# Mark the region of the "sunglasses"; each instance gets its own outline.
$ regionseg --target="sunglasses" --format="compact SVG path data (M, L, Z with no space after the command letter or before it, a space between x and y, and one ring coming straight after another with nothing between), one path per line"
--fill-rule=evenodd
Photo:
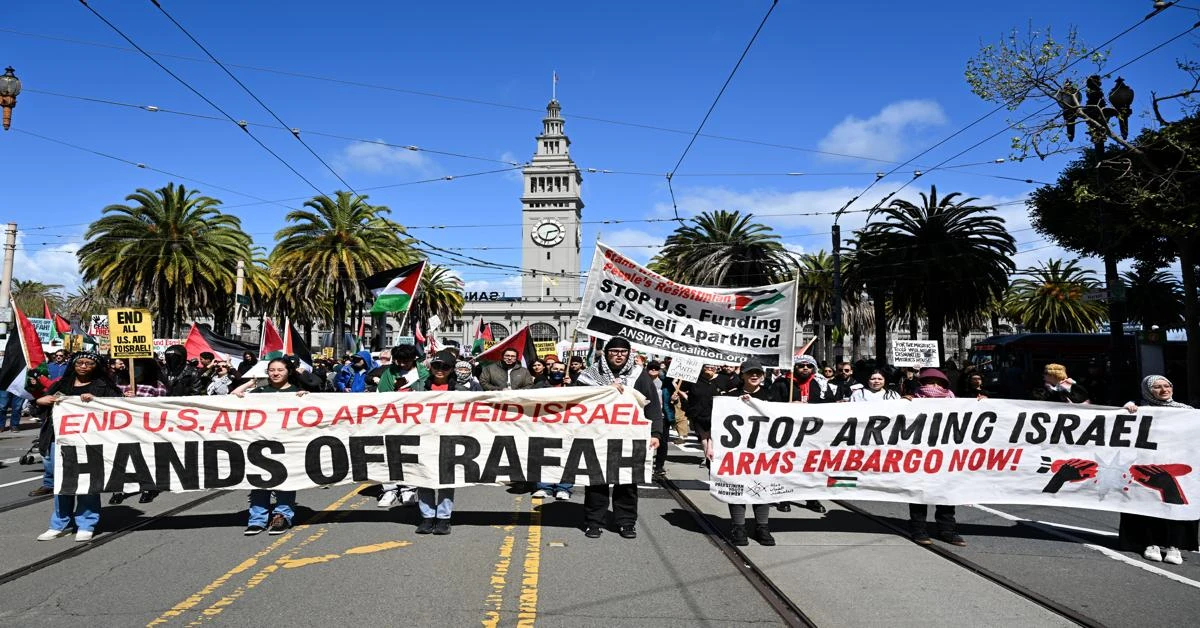
M851 373L853 372L852 369L842 369L842 372L845 373Z
M436 370L448 370L452 368L452 366L445 363L438 362L430 363L430 368Z

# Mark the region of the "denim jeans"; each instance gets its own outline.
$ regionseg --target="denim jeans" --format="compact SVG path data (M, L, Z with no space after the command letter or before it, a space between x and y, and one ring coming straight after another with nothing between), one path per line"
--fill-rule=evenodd
M78 531L93 531L99 521L101 509L101 499L99 494L88 494L86 495L55 495L53 501L53 509L50 519L50 529L59 530L66 530L74 520Z
M250 491L249 521L247 526L256 526L267 527L270 514L281 514L290 524L293 520L296 491L272 491L268 489L255 489ZM273 511L270 506L271 492L275 493L276 504Z
M4 391L0 391L0 427L9 426L10 422L13 429L19 428L22 410L24 406L25 399L17 395Z
M564 491L570 494L574 485L570 483L564 483L556 484L540 482L536 484L536 489L548 491L552 494L556 493L560 491Z
M436 506L435 502L435 489L417 488L417 495L420 514L424 518L450 519L453 510L454 488L436 489Z
M50 443L48 449L46 457L43 458L43 472L42 485L53 490L54 484L54 469L55 443Z

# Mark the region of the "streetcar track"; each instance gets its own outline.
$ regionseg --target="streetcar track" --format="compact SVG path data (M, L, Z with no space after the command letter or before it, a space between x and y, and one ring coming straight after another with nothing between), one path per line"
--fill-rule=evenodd
M0 575L0 585L3 585L82 554L143 528L163 518L170 517L194 508L226 494L228 491L212 491L198 498L152 516L137 520L119 529L98 535L88 542L75 544L70 548ZM36 501L19 504L11 504L5 507L6 510L44 500L44 497L37 497Z
M816 628L816 624L786 595L773 582L746 554L730 543L703 512L667 477L658 481L692 517L710 542L719 549L772 609L790 626L797 627Z
M1089 628L1105 628L1106 625L1072 608L1059 603L1041 594L948 549L935 544L922 547L1000 586L1005 589L1081 626ZM833 500L834 503L891 530L904 538L909 538L910 534L903 527L863 509L849 502L841 500Z
M6 512L20 508L48 501L54 496L51 493L46 495L23 498L14 502L0 506L0 513Z

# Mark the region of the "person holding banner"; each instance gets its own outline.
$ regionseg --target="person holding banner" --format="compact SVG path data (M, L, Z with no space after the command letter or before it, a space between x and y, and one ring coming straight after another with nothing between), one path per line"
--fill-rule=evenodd
M416 364L418 355L416 347L411 344L401 344L393 347L386 356L390 359L383 363L384 354L380 356L381 365L367 374L368 386L377 392L412 392L425 390L425 381L420 376L420 372ZM413 503L417 498L416 489L396 483L381 484L381 493L377 501L377 508L389 508L398 504L404 505Z
M747 403L752 399L769 402L779 402L774 390L763 385L765 370L757 360L751 359L741 365L740 372L742 383L739 388L725 392L725 396L735 396ZM734 546L747 546L749 542L746 526L746 505L730 503L728 506L731 522L730 540ZM753 504L755 523L755 540L762 546L774 546L776 542L769 529L769 516L771 504ZM705 456L711 459L713 455L711 440L709 440L706 449Z
M850 395L849 402L855 402L897 400L901 398L897 392L886 388L886 378L882 370L874 370L868 378L866 386L857 388Z
M48 389L45 395L36 399L37 405L50 408L67 396L79 396L81 401L87 403L98 397L117 397L122 394L108 376L103 356L94 352L80 352L73 355L65 374ZM79 542L91 541L101 513L101 501L98 491L84 495L55 495L49 528L37 537L37 541L50 541L69 534L69 528L73 523L76 527L75 540ZM51 418L47 418L39 438L47 438L53 441L54 431ZM51 442L47 460L53 469L54 446Z
M473 368L470 362L465 360L458 360L455 365L455 373L459 391L460 390L479 391L483 390L477 379L473 375Z
M113 369L115 382L123 397L129 398L144 397L162 397L167 396L168 391L161 377L157 361L152 358L137 358L131 360L133 364L133 374L129 373L128 369ZM143 490L139 497L139 503L151 503L162 491L151 490ZM111 494L108 503L114 505L122 503L129 495L121 491ZM113 364L124 364L124 360L114 360Z
M449 535L451 531L451 519L454 506L455 488L417 488L417 499L422 521L415 530L417 534ZM429 391L457 391L457 377L451 375L458 358L452 349L444 349L433 356L429 364L430 374L423 387Z
M690 426L695 428L704 456L699 466L703 468L710 468L711 458L708 454L710 448L711 419L713 403L713 398L721 394L718 377L718 366L709 364L703 367L695 383L683 381L677 394L683 402L684 411L688 418Z
M905 399L920 398L955 398L949 379L938 369L926 366L917 375L918 387L912 396L906 396ZM935 521L937 525L939 539L956 546L965 547L968 543L956 532L956 508L952 505L935 505ZM932 540L927 531L928 504L909 504L910 526L912 540L921 545L932 545Z
M1198 534L1200 522L1170 520L1128 513L1120 513L1119 540L1122 549L1140 552L1147 560L1179 565L1183 562L1182 550L1197 551L1198 547ZM1141 384L1143 400L1142 405L1158 407L1192 408L1173 399L1173 384L1165 377L1158 375L1144 377ZM1147 486L1153 486L1152 481L1166 474L1156 474L1152 466L1140 471L1144 478L1138 478L1139 467L1133 467L1135 480ZM1140 408L1137 403L1130 401L1123 407L1127 413L1136 414Z
M544 499L552 496L559 501L565 501L571 499L571 491L574 485L570 483L554 483L538 482L531 497ZM534 385L534 389L543 388L561 388L567 386L566 379L566 364L556 361L549 365L549 370L546 379Z
M244 531L245 536L257 535L266 530L269 535L282 535L292 526L297 491L254 489L250 491L249 521ZM295 373L293 363L281 357L270 360L267 366L267 384L248 391L252 393L291 393L302 397L307 392L294 383ZM276 502L273 510L270 504L272 491ZM242 397L246 393L234 392L235 396Z
M663 426L660 401L648 375L635 368L630 360L631 344L623 338L614 337L606 342L602 359L596 364L581 372L574 385L591 386L612 386L623 393L625 386L631 386L648 400L642 413L651 423L650 449L656 449L660 446ZM585 490L585 535L589 538L597 538L601 536L610 500L610 489L614 519L621 537L628 539L636 539L637 504L638 496L636 483L592 486L588 485Z

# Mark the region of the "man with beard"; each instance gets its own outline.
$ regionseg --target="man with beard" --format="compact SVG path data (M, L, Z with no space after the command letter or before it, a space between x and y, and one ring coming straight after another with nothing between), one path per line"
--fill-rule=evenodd
M792 375L779 378L772 387L775 398L782 402L801 403L822 403L834 401L834 393L816 373L817 361L811 355L802 355L795 358ZM826 512L826 508L817 500L808 500L805 505L807 509L820 513ZM781 512L789 512L792 508L790 502L782 502L776 505Z
M651 435L649 447L652 451L660 446L663 427L662 423L661 400L658 396L649 375L634 367L630 359L630 343L623 338L615 337L606 342L602 360L580 373L573 385L594 386L612 386L623 392L625 386L632 386L649 401L643 409L645 418L651 420ZM607 512L611 495L614 519L621 537L628 539L636 538L637 503L638 497L636 483L590 486L585 488L585 535L589 538L597 538L601 535Z
M491 363L484 367L480 379L483 389L489 391L527 389L533 386L534 380L529 371L518 363L519 355L515 349L510 348L503 351L501 361Z

